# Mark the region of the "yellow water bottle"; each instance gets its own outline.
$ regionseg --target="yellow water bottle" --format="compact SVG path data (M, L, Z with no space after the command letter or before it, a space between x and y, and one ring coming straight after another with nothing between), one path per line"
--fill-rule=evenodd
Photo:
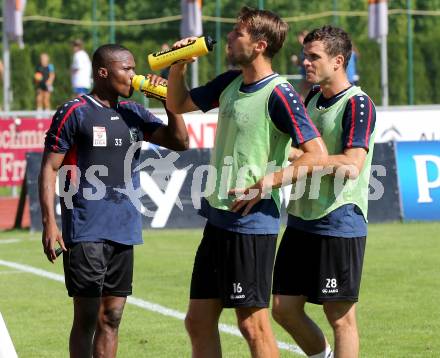
M213 50L213 45L217 42L209 36L202 36L195 40L189 41L187 45L177 48L172 48L162 51L154 53L148 55L148 61L151 69L155 71L165 68L177 63L182 62L193 57L197 57L202 56L207 54Z
M149 79L142 75L135 75L132 79L132 86L135 90L140 91L151 97L161 100L166 100L167 92L167 84L160 84L156 86L152 85Z

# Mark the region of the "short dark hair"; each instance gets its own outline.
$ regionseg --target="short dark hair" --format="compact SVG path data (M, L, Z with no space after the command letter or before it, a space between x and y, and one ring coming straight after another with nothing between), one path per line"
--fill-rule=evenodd
M92 59L92 67L94 71L101 67L107 67L109 61L113 59L114 54L120 52L131 52L123 46L116 44L106 44L99 47L94 53Z
M344 58L344 68L347 68L348 63L350 59L352 51L352 44L351 40L349 36L343 29L329 25L326 25L322 27L315 29L308 33L304 40L303 44L310 43L315 41L319 41L323 42L324 46L326 52L329 56L334 57L341 54Z
M253 41L265 40L268 44L264 54L267 58L273 58L276 53L280 50L283 45L288 29L288 24L284 21L276 14L267 10L260 10L244 6L240 11L238 18L238 23L244 25L247 31L250 35Z
M78 47L82 49L83 47L83 41L80 39L76 39L72 41L72 46Z

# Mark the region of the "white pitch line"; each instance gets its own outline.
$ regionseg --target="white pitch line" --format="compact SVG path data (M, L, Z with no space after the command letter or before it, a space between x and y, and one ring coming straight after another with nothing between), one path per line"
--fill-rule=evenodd
M18 270L7 270L5 271L0 271L0 275L15 274L22 274L25 272Z
M0 242L0 244L5 244L14 243L22 241L21 239L1 239Z
M5 323L1 313L0 314L0 357L17 358L17 354Z
M127 299L128 303L144 309L170 317L172 317L180 320L184 320L185 314L179 311L154 303L137 298L133 296L129 296ZM29 273L53 280L64 283L64 276L59 274L54 273L30 266L13 262L5 261L0 259L0 265L6 266L17 270ZM219 324L219 331L236 336L241 337L243 336L237 327L225 324ZM302 350L297 346L280 341L277 341L278 347L281 349L293 352L305 356Z

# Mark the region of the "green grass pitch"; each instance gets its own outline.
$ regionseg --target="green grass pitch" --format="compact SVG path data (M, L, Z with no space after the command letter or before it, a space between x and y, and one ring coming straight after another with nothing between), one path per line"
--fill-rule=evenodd
M439 261L440 245L440 223L370 224L360 298L358 306L358 320L361 339L361 357L412 357L440 357L440 310L438 304L440 289ZM5 320L19 357L68 357L68 337L72 315L72 305L62 282L6 265L5 262L21 264L62 275L62 260L53 265L48 262L43 255L39 233L33 234L22 231L0 232L0 310ZM201 230L151 230L144 232L144 245L135 248L135 262L134 297L184 314L188 302L189 284L194 255L201 235ZM181 319L161 314L129 303L125 309L124 317L120 329L118 357L190 357L190 345ZM223 357L249 357L247 346L242 338L226 333L221 333ZM319 306L309 306L309 312L324 329L329 338L331 333ZM235 316L232 310L225 310L220 322L235 327ZM273 322L277 340L288 343L295 343ZM297 353L281 350L281 357L299 357Z

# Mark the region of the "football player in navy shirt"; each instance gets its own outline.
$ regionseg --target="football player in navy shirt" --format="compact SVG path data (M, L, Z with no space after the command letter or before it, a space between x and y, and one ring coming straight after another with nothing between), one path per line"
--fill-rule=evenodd
M69 296L73 297L74 317L69 346L71 357L116 356L118 337L118 330L127 296L132 293L133 259L133 245L142 243L141 213L124 192L126 178L124 161L128 150L141 141L146 141L175 150L184 150L188 148L188 134L182 117L167 110L168 126L136 102L125 101L119 102L117 97L129 98L132 94L131 78L135 75L135 62L131 52L122 46L110 44L99 47L93 55L93 65L94 86L91 92L61 105L54 116L46 137L39 186L43 225L42 240L45 254L51 263L56 260L55 246L57 241L63 250L63 260L66 286ZM61 197L62 217L62 236L55 221L54 207L56 178L60 168L66 174L60 190L76 188L71 198ZM136 150L131 164L131 182L135 190L140 187L139 171L132 170L139 164L140 151ZM153 76L152 81L156 84L166 80ZM60 173L60 183L64 178Z

